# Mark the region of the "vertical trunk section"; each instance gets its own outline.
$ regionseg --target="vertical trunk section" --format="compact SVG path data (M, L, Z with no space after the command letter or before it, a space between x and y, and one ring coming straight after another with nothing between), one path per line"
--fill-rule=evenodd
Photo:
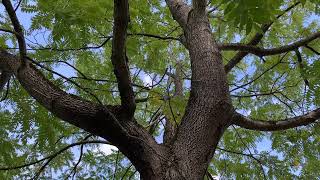
M212 158L217 145L224 131L231 121L231 117L233 110L229 93L226 75L220 53L215 42L214 43L208 20L205 16L198 15L191 11L189 15L187 27L185 30L185 36L187 40L187 46L189 50L192 71L191 92L187 107L181 123L178 128L176 137L173 141L172 145L167 146L165 158L160 162L158 172L152 176L141 176L145 179L163 179L178 180L182 179L195 180L203 179L209 163Z
M181 124L178 130L177 138L172 148L172 157L176 163L171 169L169 174L172 179L202 179L205 174L207 168L216 147L225 129L229 124L233 110L229 94L227 80L222 61L221 55L213 39L210 26L207 17L190 11L187 26L185 33L191 61L192 76L191 87L191 92L187 108Z

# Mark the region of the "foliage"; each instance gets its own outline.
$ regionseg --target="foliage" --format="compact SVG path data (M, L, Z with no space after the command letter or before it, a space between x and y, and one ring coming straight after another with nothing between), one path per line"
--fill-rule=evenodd
M30 56L49 68L64 74L97 96L103 103L118 104L120 100L111 62L111 42L109 38L112 33L113 17L113 1L97 0L23 0L17 17L23 22L25 30ZM158 108L170 122L179 123L187 102L190 85L190 64L187 51L178 40L183 33L172 17L164 1L150 0L146 1L130 0L130 20L127 45L127 53L129 60L137 99L149 98L149 101L138 103L135 116L140 124L147 128ZM239 112L246 113L256 119L278 119L301 114L320 105L320 67L319 56L303 46L300 50L302 54L304 69L300 69L295 52L261 58L249 55L229 75L229 83L234 105ZM320 177L320 172L317 168L320 157L320 131L319 123L278 133L269 133L255 132L234 127L228 129L219 144L220 149L216 153L208 171L226 178L247 179L259 179L263 177L261 166L269 179L314 179ZM319 30L319 0L303 1L279 19L275 18L286 8L296 2L287 0L248 0L213 0L209 5L208 10L216 8L209 17L215 38L219 43L232 42L248 42L257 32L261 32L261 25L274 22L260 45L264 47L276 47L288 44ZM16 80L11 80L8 98L1 102L0 123L0 167L16 166L48 156L71 143L81 141L88 135L79 129L60 121L42 107L26 93ZM124 156L116 151L108 155L98 150L100 146L96 144L85 144L82 160L76 170L76 177L82 179L90 177L94 179L120 179L139 178L134 168ZM55 158L41 174L42 178L60 179L72 174L74 167L80 156L80 145L69 149ZM18 179L33 178L44 162L16 170L0 171L0 179ZM91 100L96 100L78 87L53 73L43 70L47 77L60 87L67 91ZM164 72L175 73L177 60L182 62L184 74L183 97L176 97L173 80ZM0 33L0 47L10 48L15 54L17 46L13 35L6 33ZM0 28L12 29L10 20L1 8ZM154 135L158 141L162 142L163 126L158 122ZM226 64L236 52L225 51L222 55ZM320 39L307 44L320 52ZM79 72L62 62L72 63ZM102 47L78 49L78 48L98 46L106 42ZM146 77L152 80L152 84L146 84ZM262 93L271 93L265 96L254 96ZM310 86L306 86L304 79L309 80ZM164 39L164 37L174 37L175 39ZM152 34L159 38L146 36ZM91 136L88 140L98 139ZM140 88L147 85L150 88Z

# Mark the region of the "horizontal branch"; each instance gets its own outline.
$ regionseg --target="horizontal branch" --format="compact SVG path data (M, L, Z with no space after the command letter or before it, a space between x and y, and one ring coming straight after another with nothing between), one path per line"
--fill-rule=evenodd
M105 40L100 44L95 46L86 46L80 47L62 48L48 47L44 47L26 48L27 51L55 51L60 52L73 51L77 51L94 49L98 49L104 47L105 44L112 38L114 37L110 36L104 36ZM152 38L160 40L171 40L180 41L180 39L176 37L170 36L163 36L155 34L139 33L133 33L135 34L129 33L128 36L134 37L136 36ZM16 32L6 29L1 29L0 27L0 31L6 32L14 34L18 34ZM16 50L20 48L9 47L4 49L12 50L10 49ZM28 46L30 46L29 44Z
M301 126L305 126L310 124L313 123L319 119L320 119L320 108L318 108L308 113L303 115L285 119L276 121L255 120L245 116L239 113L235 113L232 120L232 123L243 128L250 129L250 130L267 131L275 131L284 130Z
M0 28L0 32L1 31L13 34L17 36L18 36L20 35L16 32L8 29Z
M261 32L257 32L249 42L247 45L251 45L253 46L258 44L262 39L265 33L267 32L274 22L270 22L270 23L262 25L261 28ZM243 58L248 55L248 52L240 51L225 65L225 70L227 73L231 71ZM288 12L298 5L300 4L300 2L296 2L296 3L290 6L275 18L277 19L281 18L284 14Z
M311 51L317 55L320 55L320 53L313 48L307 44L304 46L309 49Z
M174 37L170 36L161 36L156 34L140 33L128 33L128 36L137 36L146 37L153 38L161 40L174 40L179 41L179 38Z
M292 51L302 46L304 46L308 44L310 42L320 37L320 31L319 31L301 40L295 42L288 45L275 48L267 49L266 49L259 47L250 45L246 45L239 43L235 43L219 45L219 49L222 50L229 51L227 50L241 51L251 53L256 55L260 57L265 56L274 55L283 53L287 52Z

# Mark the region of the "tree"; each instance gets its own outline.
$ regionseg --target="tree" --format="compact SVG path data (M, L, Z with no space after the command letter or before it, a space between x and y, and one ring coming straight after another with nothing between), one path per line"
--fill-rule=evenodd
M7 14L1 14L0 85L3 94L1 116L1 157L1 179L16 177L35 178L43 177L64 178L74 177L111 178L122 179L135 176L135 168L143 179L213 179L212 175L234 178L282 178L289 179L298 177L307 178L320 177L316 166L319 162L319 97L319 40L320 34L318 21L319 5L318 0L302 1L255 0L245 1L203 0L191 1L174 0L158 1L116 0L112 2L100 0L71 0L21 0L17 1L1 0ZM95 150L98 144L112 144L120 150L105 157ZM21 25L22 19L20 10L32 16L31 26L27 28ZM57 72L62 63L76 72L67 75ZM266 151L256 145L260 143L271 143ZM143 83L149 77L150 84ZM80 146L80 150L70 149Z

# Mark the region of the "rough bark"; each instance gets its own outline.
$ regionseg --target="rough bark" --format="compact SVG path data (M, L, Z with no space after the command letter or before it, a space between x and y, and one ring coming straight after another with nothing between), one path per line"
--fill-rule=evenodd
M191 81L191 92L187 107L181 123L178 129L177 135L173 145L170 149L170 159L166 174L166 179L200 179L204 177L208 164L212 157L215 149L220 138L226 127L230 124L232 107L229 95L227 81L221 56L216 43L212 39L212 35L208 19L205 12L197 10L188 12L187 22L183 21L187 18L180 17L187 9L183 9L183 5L177 5L167 0L167 2L174 17L184 28L184 31L191 61L192 78Z

